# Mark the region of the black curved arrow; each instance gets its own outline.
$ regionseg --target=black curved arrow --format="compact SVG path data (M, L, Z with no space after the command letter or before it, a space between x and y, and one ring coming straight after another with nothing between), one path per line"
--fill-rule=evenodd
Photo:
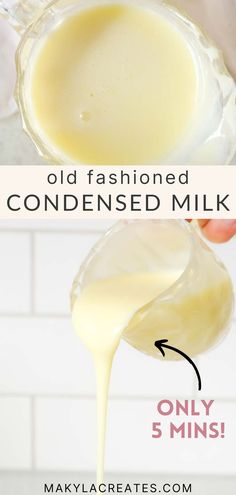
M200 391L202 386L200 373L199 372L197 367L190 357L180 350L176 348L166 344L168 341L168 339L163 339L156 341L154 345L159 349L163 356L164 358L165 356L165 352L163 348L165 348L169 349L178 353L186 359L193 367L196 373L198 380L198 390Z

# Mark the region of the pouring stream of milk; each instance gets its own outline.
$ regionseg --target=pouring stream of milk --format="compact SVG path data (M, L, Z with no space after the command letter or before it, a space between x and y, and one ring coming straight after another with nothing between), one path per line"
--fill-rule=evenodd
M72 318L76 331L92 355L95 367L97 383L97 484L102 484L104 477L105 438L106 426L108 393L112 362L123 332L127 327L134 314L142 307L153 300L159 294L170 286L177 278L176 271L162 274L148 273L130 273L96 281L89 284L83 289L79 297L74 302L72 314Z

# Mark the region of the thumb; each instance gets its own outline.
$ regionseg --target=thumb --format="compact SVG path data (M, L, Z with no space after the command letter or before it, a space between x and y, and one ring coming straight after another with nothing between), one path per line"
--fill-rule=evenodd
M223 243L229 241L236 233L236 220L199 220L199 225L205 237L212 242L219 243Z

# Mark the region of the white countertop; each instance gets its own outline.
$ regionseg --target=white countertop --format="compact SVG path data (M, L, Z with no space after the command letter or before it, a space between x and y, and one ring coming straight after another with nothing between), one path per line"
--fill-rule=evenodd
M16 114L8 118L0 120L0 165L38 165L46 163L39 155L35 147L31 141L23 130L19 114Z

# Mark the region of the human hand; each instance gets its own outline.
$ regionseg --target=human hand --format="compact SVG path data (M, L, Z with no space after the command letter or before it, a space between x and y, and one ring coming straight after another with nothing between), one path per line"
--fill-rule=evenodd
M236 51L236 38L235 34L236 30L236 1L234 0L168 0L170 4L172 4L178 8L183 9L212 39L222 51L224 56L225 62L229 70L236 80L236 59L235 55Z
M219 243L223 243L229 241L236 233L236 220L198 220L199 225L205 237L212 242Z

